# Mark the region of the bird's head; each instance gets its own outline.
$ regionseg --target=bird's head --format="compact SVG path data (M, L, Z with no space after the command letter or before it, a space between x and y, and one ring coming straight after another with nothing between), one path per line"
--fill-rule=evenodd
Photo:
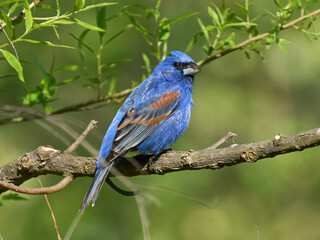
M162 62L158 64L154 71L156 73L160 72L168 76L168 75L172 75L180 77L187 76L193 76L201 71L201 68L187 55L179 51L171 51L170 54L171 56L166 57Z

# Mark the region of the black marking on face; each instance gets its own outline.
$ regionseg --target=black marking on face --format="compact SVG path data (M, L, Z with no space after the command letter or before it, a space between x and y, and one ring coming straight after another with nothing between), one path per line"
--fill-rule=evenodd
M188 63L184 62L174 62L173 65L176 69L181 70L191 67L189 66L194 62L186 62Z

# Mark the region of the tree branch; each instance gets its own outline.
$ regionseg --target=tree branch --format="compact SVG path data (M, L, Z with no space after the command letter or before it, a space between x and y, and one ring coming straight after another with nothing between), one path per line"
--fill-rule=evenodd
M274 139L260 142L245 144L233 145L229 147L218 149L209 148L197 151L172 152L170 151L157 156L155 161L154 156L150 155L146 156L138 155L139 156L124 158L128 161L120 161L115 164L112 173L113 176L123 175L124 176L132 176L157 174L161 175L171 172L189 170L210 169L214 170L222 168L225 166L231 166L246 162L255 162L261 159L270 158L274 157L278 155L302 150L320 145L320 127L291 136L276 135ZM8 190L6 184L20 185L29 179L42 175L50 174L64 176L72 182L72 178L88 176L93 177L96 166L96 158L90 157L74 156L68 153L63 153L49 146L40 146L35 150L25 154L4 166L0 167L0 194Z
M49 115L37 111L33 109L28 107L14 106L7 105L1 108L0 109L0 114L7 115L12 115L12 117L5 119L0 119L0 126L5 125L40 119L41 119L55 115L76 111L82 111L91 109L96 107L97 104L102 103L97 107L100 107L112 101L123 98L129 95L135 88L127 89L122 91L115 94L105 96L98 99L95 99L73 105L55 110Z
M71 176L67 176L61 180L58 184L49 187L35 188L23 188L10 183L8 183L4 181L0 181L0 186L1 186L9 190L11 190L15 192L33 195L40 195L58 192L59 191L63 189L68 185L70 184L73 179L73 177Z
M18 15L11 18L11 20L12 22L20 19L23 19L25 14L25 10L22 10ZM43 1L44 0L34 0L30 3L29 8L31 9L35 7L37 5ZM1 27L2 29L6 27L6 23L2 23L4 24L1 24Z
M200 67L201 66L205 65L217 59L235 51L238 50L242 49L248 45L252 43L263 39L271 35L271 30L270 32L266 32L258 35L254 37L250 37L246 40L233 47L230 48L211 56L207 57L206 59L202 60L197 63ZM309 18L314 17L320 14L320 9L318 9L306 15L304 15L286 24L282 25L279 26L279 31L289 29L287 28L295 27L296 24L305 20Z
M5 114L20 113L20 115L17 114L13 117L5 119L0 120L0 126L10 124L33 120L46 118L48 116L41 112L38 112L32 109L27 108L18 106L5 106L0 109L0 113ZM99 102L103 104L98 106L98 108L111 101L128 96L134 89L127 89L116 94L110 95L105 96L100 98L91 100L66 107L58 109L52 112L49 116L54 115L75 111L81 111L91 109L96 107ZM267 37L271 34L271 30L270 32L266 32L254 37L251 37L235 46L218 53L200 61L197 64L201 66L205 65L215 60L235 51L242 49L248 45L252 43L263 39ZM279 26L279 31L281 31L292 27L296 27L296 24L312 17L314 17L320 14L320 9L319 9L293 20L283 25ZM27 113L27 116L22 116ZM36 3L36 4L40 2L39 0Z
M97 121L95 120L91 120L89 124L82 134L63 152L68 153L70 154L79 146L83 139L85 139L88 134L89 134L92 129L96 127Z

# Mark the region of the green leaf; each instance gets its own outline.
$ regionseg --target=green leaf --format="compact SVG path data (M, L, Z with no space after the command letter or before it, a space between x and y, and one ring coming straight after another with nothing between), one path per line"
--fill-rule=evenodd
M127 16L134 27L135 29L144 34L151 36L153 36L153 34L151 33L145 28L137 21L135 15L131 13L125 9L123 9L124 14Z
M67 65L65 66L64 66L60 68L59 68L54 72L57 73L58 73L70 71L75 71L79 69L80 69L82 68L78 65Z
M24 197L19 194L15 193L9 193L2 196L3 201L4 200L19 200L17 201L22 200L28 200L28 199Z
M171 24L178 21L189 17L200 13L198 12L195 12L191 13L185 14L169 20L168 19L167 24Z
M13 73L9 73L9 74L0 75L0 79L5 78L16 76L17 75Z
M10 16L14 11L15 13L16 8L19 6L19 2L15 2L15 3L11 5L8 11L8 16Z
M24 82L23 71L22 67L20 63L16 57L8 51L1 49L0 50L5 58L6 58L7 62L15 69L18 74L19 79L23 82Z
M86 44L84 43L84 39L87 34L87 33L91 30L88 29L84 30L81 34L79 38L78 38L71 33L70 34L71 36L77 40L78 44L79 51L80 53L80 57L83 62L84 60L84 54L85 56L84 48L82 47L86 47L92 54L96 55L96 54L93 49Z
M264 63L265 59L263 54L260 50L256 49L251 50L253 51L259 56L260 56L261 59Z
M142 54L143 62L144 60L146 70L148 75L151 75L151 72L150 61L148 57L145 53Z
M217 14L212 8L208 6L208 13L212 20L213 24L219 27L221 27L220 19L219 18Z
M105 30L106 32L106 7L103 7L99 9L98 10L96 17L96 22L98 27ZM99 32L100 38L102 38L104 36L105 32Z
M114 67L120 63L124 62L128 62L132 60L130 58L126 58L124 59L116 59L111 61L106 64L108 66L111 68Z
M196 44L203 35L204 34L202 30L201 30L197 32L192 38L188 44L185 50L185 52L186 52L190 51L192 47Z
M70 46L64 45L62 45L54 44L49 41L41 41L29 39L20 39L17 41L22 41L31 43L35 44L39 44L53 47L59 47L73 49L75 48Z
M131 88L133 88L137 87L140 83L139 81L132 81L131 86ZM146 78L143 74L142 78L145 79Z
M85 0L75 0L75 4L74 11L78 11L83 8L85 4Z
M28 93L27 94L23 99L23 104L26 105L32 106L33 105L38 101L39 97L41 94L40 90L35 90L37 91L32 91Z
M59 18L59 19L54 20L54 24L59 24L68 25L76 23L73 21L71 21L64 19ZM43 23L40 25L40 28L42 24L43 27Z
M269 35L271 36L267 36L264 40L265 40L265 45L266 49L269 49L271 47L271 43L275 42L275 36L273 35Z
M225 24L224 27L224 28L233 27L243 26L248 27L253 26L257 26L257 24L250 22L236 22L234 23Z
M5 29L11 39L13 36L13 28L12 24L11 19L4 11L0 10L0 20L1 18L6 25Z
M238 6L244 15L247 16L248 14L248 9L244 6L239 3L236 3L237 6L238 4Z
M195 13L190 13L179 16L175 18L169 20L166 18L162 18L159 24L159 31L158 29L159 35L159 40L163 42L168 40L170 36L170 25L173 23L186 18L192 16L196 14L198 14L198 12L193 12Z
M162 50L162 57L161 61L163 61L168 54L168 43L166 42L164 42Z
M109 86L109 90L108 94L111 95L114 93L115 93L116 79L117 78L113 77L110 82Z
M105 3L102 3L90 5L77 11L77 12L81 12L89 10L95 8L101 7L115 5L119 3L116 2L109 2Z
M211 41L209 36L209 32L207 26L206 28L199 17L197 20L199 25L200 25L201 28L204 36L206 40L208 45L211 45ZM211 26L213 25L208 25Z
M52 107L47 105L44 107L44 112L46 115L50 115L52 112Z
M284 43L288 43L291 42L285 39L278 39L277 42L278 47L285 53L286 53L285 49L282 44Z
M250 54L248 50L245 50L245 54L248 60L249 58L250 60L251 55L250 57Z
M87 29L89 29L94 31L105 32L105 30L101 28L90 24L82 21L78 19L74 18L72 18L77 24Z
M89 89L97 89L97 85L89 83L87 84L83 84L82 86Z
M23 0L23 6L25 13L25 20L26 32L27 32L31 29L33 24L33 20L31 10L29 6L28 0Z
M53 27L54 32L58 40L60 40L60 36L58 30L57 32L57 27Z
M147 20L151 18L153 16L155 16L155 12L154 9L148 8L146 8L145 13L146 18Z
M86 80L92 83L97 84L99 83L99 81L98 77L91 77Z
M230 36L226 38L225 41L227 44L229 48L229 46L233 47L236 47L236 43L234 42L235 36L236 35L235 32L233 32L229 35Z
M205 46L204 44L203 49L208 56L210 56L213 51L213 47L211 46Z
M37 8L48 9L56 9L56 7L52 5L48 5L40 4L42 5L37 5Z
M72 82L80 78L81 76L82 75L79 75L75 76L71 78L66 79L61 82L57 83L57 86L61 86Z
M126 26L126 28L122 30L115 34L111 37L103 44L105 46L106 45L116 38L129 29L130 29L134 26L131 24L130 24Z
M170 36L170 25L168 23L168 19L166 18L162 18L160 22L158 31L159 33L158 32L159 37L159 41L163 42L168 40Z
M10 0L6 1L0 2L0 6L11 4L15 2L19 2L21 0Z
M60 14L60 5L59 0L55 0L57 12L57 16L61 15Z

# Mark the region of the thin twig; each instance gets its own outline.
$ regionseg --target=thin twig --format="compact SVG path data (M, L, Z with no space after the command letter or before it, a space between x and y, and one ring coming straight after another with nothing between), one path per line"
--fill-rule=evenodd
M62 238L60 236L58 229L57 223L52 209L48 199L47 194L44 194L45 199L52 217L55 229L57 234L58 240L62 240ZM43 188L43 186L41 181L37 176L37 179L42 188Z
M11 18L11 20L12 22L17 20L22 19L25 14L25 11L23 10L16 16ZM33 8L41 2L44 0L34 0L30 3L29 8L30 9L32 9ZM1 26L2 29L6 27L6 23L3 23Z
M38 119L42 119L48 117L48 115L43 114L45 113L37 112L30 108L23 107L19 106L11 106L7 105L1 108L0 107L0 112L3 115L7 114L11 114L14 112L21 113L13 118L1 119L0 122L0 126L5 125L23 122ZM82 111L90 109L95 107L95 105L99 103L104 103L98 106L101 107L110 102L116 99L123 98L129 95L135 88L130 88L132 89L127 89L112 95L107 95L99 99L94 99L86 102L78 103L78 104L62 108L55 110L49 115L50 116L76 111ZM23 117L24 112L31 115L27 117Z
M80 144L86 137L95 126L96 128L97 121L95 120L91 120L89 124L82 134L65 150L65 153L72 153Z
M108 95L101 98L92 100L74 105L55 110L50 114L53 115L60 114L68 112L77 111L89 110L92 106L102 102L106 104L107 103L115 99L125 97L131 93L134 89L127 89L116 94L112 95ZM206 59L202 60L197 63L200 66L206 65L212 61L217 59L242 48L253 42L258 41L267 37L272 33L267 32L257 36L248 38L248 39L240 43L236 46L211 56L207 57ZM287 29L291 27L295 27L296 24L309 18L320 14L320 9L312 12L306 15L300 17L286 24L279 26L279 31ZM0 120L0 125L3 125L17 123L25 121L29 121L35 119L40 119L45 117L46 115L42 114L34 117L35 118L26 118L22 117L11 119L4 119ZM1 108L0 112L3 111Z
M4 34L5 34L6 37L9 42L14 50L17 60L19 61L19 57L15 47L13 43L8 35L6 31L2 26L2 23L0 19L0 29L2 29Z
M215 143L204 150L211 150L216 149L220 146L228 141L229 139L234 137L238 135L232 132L228 132L225 136L220 139Z
M70 175L68 175L57 184L49 187L39 188L24 188L4 181L0 181L0 186L1 186L7 189L15 192L33 195L38 195L49 194L57 192L63 189L68 185L71 183L74 178Z
M272 32L268 32L261 34L254 37L251 37L235 46L218 53L214 55L210 56L205 59L198 62L197 64L200 66L210 63L210 62L219 58L235 51L241 49L251 43L265 38L272 34L270 33ZM318 9L308 14L298 18L286 24L282 25L279 26L279 31L284 30L293 27L298 23L303 21L311 17L313 17L319 14L320 14L320 9Z
M298 23L307 19L311 17L313 17L319 14L320 14L320 9L318 9L306 15L300 17L288 23L281 26L280 25L280 29L286 29L292 27Z

